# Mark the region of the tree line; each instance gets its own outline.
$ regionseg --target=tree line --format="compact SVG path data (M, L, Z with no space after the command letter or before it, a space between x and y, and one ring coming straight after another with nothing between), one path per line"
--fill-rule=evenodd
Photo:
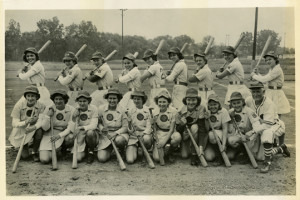
M37 27L36 31L26 32L21 32L19 23L11 19L5 33L5 57L6 61L15 61L22 60L22 55L24 50L29 47L34 47L38 50L48 39L52 42L48 48L43 52L41 56L44 61L62 61L63 56L66 51L71 51L76 53L83 44L87 44L87 47L80 56L80 61L87 61L95 51L100 50L106 56L115 49L119 52L113 57L120 60L124 54L128 52L139 52L141 58L146 49L151 49L155 50L161 40L164 39L165 43L159 55L159 59L168 59L167 53L170 48L176 46L181 48L185 42L189 44L183 55L191 57L195 52L204 51L210 39L210 35L204 37L200 43L196 43L191 37L184 35L173 37L169 35L158 36L153 39L147 39L144 37L136 35L123 37L123 50L122 47L122 35L98 31L95 25L90 21L81 21L79 25L74 23L68 26L64 26L56 16L51 19L42 19L37 22ZM273 38L268 49L276 50L280 53L295 53L295 48L286 48L284 49L279 47L281 40L277 33L272 30L260 30L257 35L257 41L256 54L259 56L269 35ZM237 51L238 55L242 57L246 57L252 55L253 43L253 36L251 32L242 32L245 36ZM222 58L222 49L226 48L224 44L217 44L213 43L212 47L209 51L208 56L214 58Z

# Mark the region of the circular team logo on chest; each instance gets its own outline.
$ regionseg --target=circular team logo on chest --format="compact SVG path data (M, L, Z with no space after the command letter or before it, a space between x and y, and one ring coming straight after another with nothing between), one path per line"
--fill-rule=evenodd
M56 116L56 119L60 121L64 119L64 115L62 113L58 113Z
M88 117L87 114L81 114L80 116L80 120L83 121L87 120Z
M162 122L166 122L168 120L168 116L166 115L162 115L161 114L160 119Z
M137 113L137 118L140 122L141 121L144 119L144 115L140 113L138 115Z
M33 111L34 110L27 110L26 112L26 116L29 117L31 117L31 115Z
M212 115L210 117L210 121L212 122L216 122L217 120L216 116Z
M111 114L108 114L106 117L106 118L108 121L112 121L114 118L115 117Z
M234 118L236 122L240 122L242 118L241 117L241 116L237 114L233 116L235 117Z

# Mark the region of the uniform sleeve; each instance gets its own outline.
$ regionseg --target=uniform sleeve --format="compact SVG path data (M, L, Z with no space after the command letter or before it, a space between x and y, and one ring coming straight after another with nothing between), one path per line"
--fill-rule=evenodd
M183 65L179 64L176 64L170 75L166 77L166 80L170 82L174 81L183 70Z
M268 74L263 76L264 75L254 75L252 78L263 83L265 83L275 79L280 76L280 70L276 69L274 70L270 70Z
M31 69L25 73L19 73L19 78L22 80L26 80L33 76L33 75L38 74L33 70Z
M134 70L130 70L132 71L129 71L126 75L119 77L119 82L124 83L126 83L130 81L135 79L135 77L136 79L138 75L138 71Z
M79 73L78 70L70 70L66 76L67 77L63 77L61 74L58 79L58 80L62 85L66 85L70 83L77 77Z
M99 76L97 77L103 78L106 74L108 71L107 67L102 68L104 69L97 70L97 72L93 75Z
M225 109L223 109L222 114L222 118L221 116L222 121L222 125L223 124L230 122L231 120L230 116L227 110Z
M118 130L116 132L117 134L126 133L128 130L128 122L126 114L123 112L122 115L122 127Z
M145 70L147 71L153 76L155 73L156 75L156 70L154 65L152 65L148 68L150 69Z
M200 81L201 81L206 77L210 75L206 72L208 71L200 70L195 74L193 75Z
M20 112L22 103L21 101L17 102L17 105L16 103L11 114L11 117L14 118L20 119Z
M18 118L13 118L12 121L12 127L16 128L25 127L26 123L25 125L25 121L20 121L20 119Z
M97 109L93 109L92 119L91 120L89 124L90 125L83 126L86 131L89 130L95 130L97 128L98 122L98 111Z
M236 71L237 67L237 65L232 65L230 63L226 69L230 74L234 73Z
M253 127L253 123L254 124L258 121L259 123L259 118L257 114L251 109L249 107L248 114L247 112L250 121Z
M35 125L36 129L43 128L44 131L45 129L45 131L49 129L50 127L50 117L44 114L40 114L38 118L38 120L36 124Z

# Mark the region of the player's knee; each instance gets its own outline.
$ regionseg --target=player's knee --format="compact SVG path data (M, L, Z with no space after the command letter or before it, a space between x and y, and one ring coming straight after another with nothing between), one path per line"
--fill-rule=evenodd
M181 136L179 132L174 132L171 136L171 145L174 146L178 145L181 141L182 140Z
M216 142L213 132L209 132L208 136L210 144L211 143L212 144L216 144Z
M230 145L232 147L236 148L238 146L237 141L235 137L228 137L227 141L228 139L228 145Z
M214 160L215 158L215 152L211 150L207 151L205 151L204 154L206 160L210 162Z
M190 129L194 137L194 135L197 135L198 131L198 125L197 124L193 124Z

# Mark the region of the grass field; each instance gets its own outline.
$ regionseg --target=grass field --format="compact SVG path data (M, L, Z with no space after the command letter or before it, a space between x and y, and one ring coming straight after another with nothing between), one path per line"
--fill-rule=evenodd
M124 195L153 195L157 194L178 195L290 195L296 195L295 159L295 81L286 81L283 88L292 108L290 113L281 117L286 125L286 143L291 150L292 154L292 158L275 157L273 171L266 175L260 174L249 165L240 165L234 161L232 167L228 169L222 166L216 168L211 166L207 168L190 166L188 160L178 159L175 164L168 164L165 166L160 166L156 163L156 169L152 170L148 168L140 161L133 165L128 166L128 171L122 172L119 170L115 159L104 164L100 164L95 162L91 165L80 163L78 170L71 170L71 157L66 160L59 160L59 170L55 172L50 171L50 165L45 166L38 163L22 162L18 173L13 174L7 169L6 176L7 195ZM12 129L10 115L14 105L22 95L25 87L28 85L27 81L22 81L16 77L17 70L23 67L21 62L7 62L5 68L5 101L6 146L10 145L7 139ZM50 92L58 88L63 87L57 82L53 81L60 69L64 67L63 63L47 62L43 62L46 72L46 86ZM227 80L216 80L214 86L214 90L220 98L223 103L226 92ZM295 67L292 63L283 67L286 80L295 80ZM6 168L10 169L17 153L7 149L6 154ZM122 71L121 61L112 61L108 62L116 76ZM85 73L94 68L90 63L79 63L80 68ZM96 85L86 81L84 87L85 90L92 92L96 89ZM220 60L210 62L211 68L215 71L218 67L224 63ZM187 61L189 68L189 74L192 74L196 66L192 61ZM124 84L113 85L118 87L123 94L128 90ZM167 69L171 66L171 61L161 61L162 65ZM143 61L139 60L137 62L140 69L145 69L146 65ZM142 87L147 94L150 88L146 80ZM173 84L167 84L166 87L171 93ZM244 66L246 71L251 71L249 63ZM246 80L249 80L249 74L246 74ZM190 87L196 87L196 84L191 84Z

